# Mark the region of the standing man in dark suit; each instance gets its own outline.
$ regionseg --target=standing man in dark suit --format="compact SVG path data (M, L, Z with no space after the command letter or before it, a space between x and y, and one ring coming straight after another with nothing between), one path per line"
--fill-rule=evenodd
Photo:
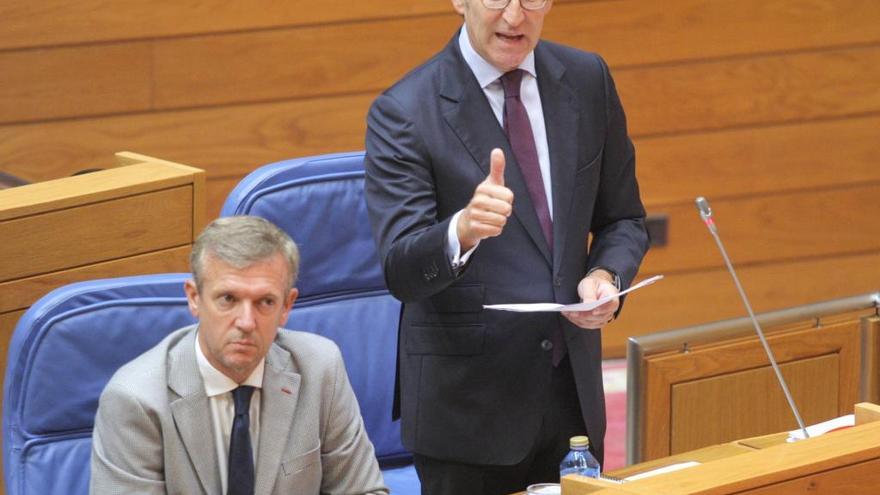
M366 197L388 287L404 303L399 340L399 401L404 445L413 452L424 493L508 493L523 489L528 483L558 480L558 467L572 435L587 433L601 461L606 419L601 374L601 330L620 310L617 298L591 311L574 313L509 313L482 309L484 304L546 302L573 303L613 295L630 284L648 247L643 210L635 174L634 148L627 134L624 114L607 66L597 55L538 40L552 0L451 0L465 25L443 50L378 97L369 112L366 140Z

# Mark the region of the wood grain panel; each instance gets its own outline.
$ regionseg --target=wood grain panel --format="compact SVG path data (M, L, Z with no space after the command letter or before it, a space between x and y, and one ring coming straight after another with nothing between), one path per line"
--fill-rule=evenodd
M119 44L84 46L16 52L0 52L0 123L138 111L149 109L151 102L151 60L150 45L143 43L121 43Z
M808 424L849 412L857 400L860 354L859 321L851 321L826 328L777 333L772 332L766 337L778 362L786 368L785 374L798 382L798 386L791 385L792 392L802 406L800 411ZM671 354L656 357L647 363L646 375L650 381L644 390L645 411L651 411L650 423L646 425L642 458L652 459L669 455L673 442L673 411L685 415L684 410L672 408L675 398L672 390L675 385L705 379L717 379L732 387L732 382L720 377L733 374L744 378L738 381L744 385L748 376L739 374L751 370L767 370L767 358L759 339L754 338L696 348L687 354ZM737 431L727 431L727 428L738 428L746 422L731 414L714 411L719 414L715 422L722 426L717 433L706 431L702 423L678 423L679 428L690 428L688 436L700 434L707 436L721 435L728 441L735 439ZM740 402L746 407L750 400L745 397L775 394L773 381L766 381L770 389L728 388L729 398L718 400ZM816 373L828 372L831 365L835 366L835 393L822 396L828 390L816 387L808 378ZM824 356L832 356L831 360L813 363L806 368L799 369L805 361ZM796 427L797 423L790 416L784 430ZM769 434L779 430L771 429L750 434ZM760 424L761 420L748 419L749 424ZM783 411L788 412L787 403L782 399ZM700 408L703 398L697 403L689 407ZM758 384L758 377L752 377L754 386ZM829 410L824 409L828 402L834 407ZM768 407L775 403L767 401L763 404ZM679 408L687 405L683 402L678 402ZM701 440L688 439L692 444ZM754 404L764 400L759 396ZM738 416L744 415L741 409Z
M639 0L624 0L580 4L556 5L546 19L544 32L545 38L600 53L613 66L652 64L784 51L823 48L831 46L870 43L880 41L880 4L873 0L778 0L770 2L763 0L678 0L662 2Z
M831 495L865 493L865 487L880 486L880 460L873 460L844 466L812 475L803 476L799 478L746 491L747 495Z
M76 208L47 213L39 216L8 220L0 223L0 237L6 241L0 245L0 259L13 261L0 266L0 281L46 273L56 270L143 253L144 251L191 244L193 237L191 216L179 216L179 212L190 212L194 209L192 187L186 186L111 201L86 205ZM63 248L65 256L58 257L56 251Z
M382 90L441 47L459 21L455 16L418 19L419 25L407 30L408 20L361 24L333 30L316 28L213 36L156 43L156 106L165 109L236 102L309 97L331 94ZM880 110L880 48L871 46L671 65L625 68L615 72L619 89L629 115L633 134L637 136L846 115ZM335 51L345 45L344 54ZM292 62L279 65L278 59Z
M863 320L863 355L862 386L860 400L876 404L880 403L880 316L873 317Z
M461 21L450 9L450 14L410 20L399 20L258 32L251 32L162 41L155 44L155 59L156 107L165 109L235 102L308 97L322 95L380 90L390 85L420 62L427 59L445 45Z
M799 189L811 189L880 180L880 147L876 144L880 122L880 116L825 121L801 122L794 124L637 139L635 143L637 149L638 175L643 198L649 211L672 203L689 202L701 195L713 200L747 194L773 193Z
M725 247L735 266L838 255L872 252L880 252L880 236L869 227L880 214L880 181L857 186L844 186L832 189L779 192L771 196L750 195L747 189L736 192L747 196L717 200L710 198L714 218ZM701 220L691 198L687 203L652 209L651 213L668 214L668 245L651 249L643 262L641 270L646 273L669 273L708 268L724 267L724 263L714 241Z
M104 278L156 273L189 272L189 263L190 245L172 248L159 250L143 254L84 266L16 280L0 283L0 312L27 308L35 301L55 288L75 282Z
M637 335L747 315L732 280L724 268L697 272L668 274L661 282L632 294L628 297L620 319L603 329L603 351L606 357L624 357L627 336ZM823 301L836 298L873 292L880 288L876 266L880 266L880 252L860 255L800 260L766 265L738 266L737 273L756 313ZM639 278L646 277L651 274L643 272Z
M198 169L166 161L144 157L148 160L137 162L140 166L114 168L57 180L39 182L3 191L0 195L0 221L80 206L86 203L92 203L179 186L191 186L195 190L203 188L203 171ZM117 155L131 155L125 151ZM196 201L201 200L195 191Z
M363 148L365 116L374 95L361 95L199 110L194 110L25 125L0 126L0 148L3 152L4 170L33 182L66 176L82 168L114 166L109 156L121 146L204 168L211 179L209 211L220 211L213 180L239 179L257 166L292 157ZM699 194L714 200L746 192L761 193L880 180L880 149L874 144L880 116L660 137L637 139L638 173L648 211L672 202L691 201Z
M15 326L22 315L24 314L25 310L17 310L19 311L4 312L0 313L0 373L1 371L0 380L1 382L5 376L5 374L9 344ZM2 396L0 396L0 405L2 405Z
M628 68L615 71L615 77L630 125L630 133L635 137L759 125L865 114L880 111L880 46L868 46L812 52L761 56L675 65Z
M0 6L0 49L145 38L176 36L297 25L430 14L452 10L447 0L372 0L368 2L352 2L348 0L290 0L282 2L254 2L247 0L201 1L188 0L174 1L134 0L115 1L105 0L80 0L73 2L62 0L43 0L36 4L22 0L6 0Z
M742 438L795 429L797 424L772 368L768 365L760 368L726 374L672 385L671 402L670 453L674 454ZM814 424L839 415L837 400L839 396L840 364L838 354L829 355L782 364L780 368L806 424Z
M358 95L265 104L88 119L32 125L0 126L0 162L9 173L34 181L63 177L85 167L113 167L112 153L124 148L186 164L206 170L209 178L242 177L258 166L284 159L323 153L364 149L365 115L375 95Z

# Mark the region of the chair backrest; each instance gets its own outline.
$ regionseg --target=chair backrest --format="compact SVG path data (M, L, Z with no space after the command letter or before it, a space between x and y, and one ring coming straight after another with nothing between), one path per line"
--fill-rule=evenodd
M401 444L399 422L391 419L395 375L400 303L388 293L368 220L364 198L363 151L288 160L261 167L244 178L226 200L220 216L255 215L269 219L290 235L300 247L301 267L297 285L301 294L292 312L288 327L318 333L334 340L341 349L349 376L360 405L366 428L382 467L404 461L410 457Z
M7 495L31 494L52 495L87 494L88 490L91 437L99 396L111 376L119 367L153 346L169 333L195 321L188 311L183 284L190 274L163 274L80 282L56 289L34 303L18 322L10 342L3 398L3 460Z

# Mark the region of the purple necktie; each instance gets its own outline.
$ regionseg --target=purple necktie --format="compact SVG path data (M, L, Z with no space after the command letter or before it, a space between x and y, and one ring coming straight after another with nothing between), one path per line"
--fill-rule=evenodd
M504 129L510 143L521 172L525 180L529 195L535 208L542 231L551 251L553 250L552 222L540 169L536 146L527 111L520 98L520 89L522 77L524 72L519 68L504 74L500 79L504 90L505 100L503 115Z
M542 231L552 253L553 250L552 223L542 177L534 138L527 111L520 98L520 88L524 71L516 69L503 75L500 79L504 90L505 100L503 115L504 129L524 179L531 199L536 211ZM552 334L552 365L557 367L565 355L566 347L562 328L558 326Z

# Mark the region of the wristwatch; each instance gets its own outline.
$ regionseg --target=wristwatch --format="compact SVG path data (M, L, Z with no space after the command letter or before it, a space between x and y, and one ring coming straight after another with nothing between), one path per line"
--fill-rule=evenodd
M600 266L596 266L598 267L594 267L588 271L587 276L588 276L597 270L604 270L612 276L612 284L616 287L618 291L621 290L621 283L619 275L615 272L607 268Z

